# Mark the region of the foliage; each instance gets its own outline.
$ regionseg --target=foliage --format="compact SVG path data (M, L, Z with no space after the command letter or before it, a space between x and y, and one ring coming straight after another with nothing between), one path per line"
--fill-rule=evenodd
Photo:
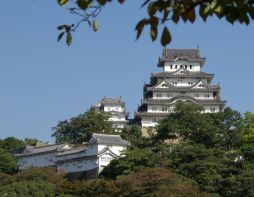
M137 125L132 125L128 127L125 127L120 134L123 139L129 141L131 143L132 147L141 148L145 148L148 144L149 143L148 139L143 136L139 126Z
M141 7L147 10L148 17L140 20L137 24L135 29L136 31L136 38L138 39L141 35L146 25L150 28L150 36L152 41L157 40L159 26L164 26L161 35L161 43L164 47L171 42L171 35L167 26L170 22L177 24L181 21L194 23L199 15L205 23L209 16L215 16L220 19L224 18L228 22L232 24L236 22L248 25L254 18L254 1L248 0L226 0L222 1L210 0L180 0L176 1L172 0L143 0ZM58 0L58 4L62 6L70 3L70 8L68 8L71 14L77 15L82 18L75 24L58 26L58 30L61 31L58 37L59 42L63 36L66 35L66 41L67 45L71 45L72 37L71 33L77 29L82 22L86 22L94 31L98 31L98 23L96 19L105 5L113 0L77 0L73 1L65 0ZM126 0L118 0L119 3L123 4Z
M174 114L172 113L158 125L156 134L153 138L153 142L162 142L169 139L176 139L189 140L194 142L198 144L203 144L207 147L221 146L226 149L231 149L239 145L240 137L243 127L243 123L244 121L240 113L229 108L225 108L223 112L217 113L199 113L203 110L200 106L188 103L178 102L176 105Z
M1 148L0 149L0 173L2 172L11 174L15 172L17 167L16 166L16 160L12 154Z
M38 180L40 181L21 181L15 182L9 185L1 186L0 187L0 196L17 197L54 197L55 195L54 189L54 185L53 184L46 181Z
M198 188L193 186L191 182L185 181L174 173L166 169L162 168L146 168L138 172L125 176L121 177L116 183L121 190L121 195L124 196L134 196L132 197L139 196L172 196L170 197L179 196L185 197L198 196L209 196L204 193L201 193Z
M119 176L123 175L127 175L131 173L136 172L143 169L147 167L153 167L157 166L159 159L158 155L153 152L151 148L146 148L142 149L135 149L127 151L126 156L121 158L116 159L111 161L109 165L105 167L104 168L100 174L100 177L102 177L110 179L115 179Z
M243 141L246 143L254 143L254 114L250 112L246 112L245 114L246 128L244 133L242 137Z
M84 142L88 140L92 132L99 133L110 134L114 134L115 132L113 128L112 129L112 124L108 121L109 117L108 113L102 111L98 111L92 108L88 111L84 113L77 116L73 117L69 120L60 121L54 129L54 133L51 135L56 138L56 142L59 143L69 142L70 143L80 143Z
M25 138L24 141L26 145L35 146L37 142L41 142L36 138Z
M0 140L0 148L4 149L5 150L10 152L15 150L16 149L20 148L24 146L25 146L24 142L21 140L14 137L8 137L3 140Z

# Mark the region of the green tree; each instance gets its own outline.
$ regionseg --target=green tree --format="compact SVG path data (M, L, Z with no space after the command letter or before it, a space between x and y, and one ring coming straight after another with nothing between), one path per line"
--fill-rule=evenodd
M111 122L108 121L109 117L109 114L103 111L98 111L94 109L90 109L90 110L84 113L77 116L73 117L69 120L60 121L57 125L53 130L54 132L51 137L55 137L57 143L62 143L66 142L73 143L81 143L87 141L92 133L94 132L96 133L115 134L115 132L112 126Z
M8 137L3 140L0 140L0 148L4 149L5 150L10 152L14 151L14 150L22 147L25 146L25 143L21 140L14 137Z
M26 145L35 146L37 142L41 142L36 138L25 138L24 141Z
M245 115L245 119L246 127L244 133L242 137L244 143L254 143L254 114L250 112L246 112Z
M145 26L150 27L150 36L152 41L156 40L158 36L158 30L160 30L159 26L164 26L160 38L162 46L165 46L171 42L171 34L167 27L169 23L174 23L176 24L182 21L186 23L188 21L192 23L196 21L197 16L200 16L205 23L209 16L215 16L220 19L224 18L228 22L232 24L236 22L248 25L254 18L254 1L250 0L225 0L221 1L213 0L177 0L179 1L171 0L143 0L141 3L141 7L147 10L148 17L141 19L137 24L135 29L136 31L136 38L138 39L142 33ZM77 0L73 1L67 0L57 0L61 6L65 5L69 3L70 7L69 10L71 14L75 14L82 18L75 24L67 25L62 25L57 28L61 31L58 37L58 42L66 34L66 42L69 46L72 41L72 32L76 31L76 30L82 22L86 22L94 31L98 31L98 23L96 18L100 13L103 7L104 6L109 4L112 0ZM118 0L119 3L123 4L126 0Z
M13 155L13 154L1 148L0 149L0 172L2 172L6 173L11 174L15 172L16 172L17 167L16 166L16 160Z
M11 185L0 186L0 196L17 197L54 197L55 195L55 189L53 184L45 181L20 181L9 184Z
M144 148L148 146L149 144L149 139L143 136L140 127L137 125L132 125L128 127L125 127L120 134L122 138L130 142L132 147L140 148Z
M151 148L146 148L142 149L135 149L127 151L126 156L121 158L116 159L111 161L109 165L105 167L104 168L100 174L100 177L108 178L109 179L116 179L118 176L125 175L136 172L143 169L147 167L153 167L158 166L160 165L159 160L159 155L155 154L152 150Z
M164 196L175 197L180 196L184 197L199 196L210 196L207 194L201 193L197 187L193 186L193 182L185 180L178 175L166 169L162 168L146 168L138 172L125 176L121 177L120 179L116 181L116 185L120 188L121 192L121 196L134 196L132 197L139 196Z

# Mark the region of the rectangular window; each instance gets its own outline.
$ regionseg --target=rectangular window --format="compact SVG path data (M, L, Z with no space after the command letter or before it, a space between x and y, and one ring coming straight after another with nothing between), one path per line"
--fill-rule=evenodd
M162 94L156 94L156 97L162 97Z
M156 107L152 107L152 111L157 111L157 108Z
M208 94L204 94L205 99L206 98L209 98L211 96Z
M170 97L172 97L172 94L167 94L168 99Z
M194 94L194 97L199 98L199 94Z
M162 111L165 112L168 110L167 107L162 107Z

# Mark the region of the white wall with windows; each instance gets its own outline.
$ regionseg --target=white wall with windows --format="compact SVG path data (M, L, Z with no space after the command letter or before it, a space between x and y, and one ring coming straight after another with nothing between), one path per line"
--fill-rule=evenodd
M163 69L163 71L170 72L174 72L181 68L185 69L192 72L199 72L200 70L200 63L198 62L190 62L182 60L176 60L178 61L170 62L165 62Z

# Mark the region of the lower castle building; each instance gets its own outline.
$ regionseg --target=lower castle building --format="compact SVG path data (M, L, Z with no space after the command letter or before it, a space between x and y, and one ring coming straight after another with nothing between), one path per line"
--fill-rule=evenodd
M27 146L22 150L18 153L14 155L17 158L18 162L17 161L18 170L23 170L30 167L53 167L58 172L63 172L68 173L73 176L80 176L82 173L84 178L95 178L102 169L109 164L111 160L121 157L123 152L129 144L129 142L125 141L118 135L110 135L93 133L90 139L87 143L82 146L74 148L67 144L53 145Z
M142 128L154 127L158 124L158 120L165 118L170 113L174 112L174 106L177 101L185 101L200 105L203 107L205 113L212 113L221 111L224 108L226 101L222 101L220 97L220 85L211 85L214 75L207 73L201 71L205 62L205 58L200 56L199 49L163 49L162 57L159 58L158 67L162 67L162 72L151 74L150 83L144 85L143 94L143 99L140 106L138 108L138 112L135 116L141 119Z

